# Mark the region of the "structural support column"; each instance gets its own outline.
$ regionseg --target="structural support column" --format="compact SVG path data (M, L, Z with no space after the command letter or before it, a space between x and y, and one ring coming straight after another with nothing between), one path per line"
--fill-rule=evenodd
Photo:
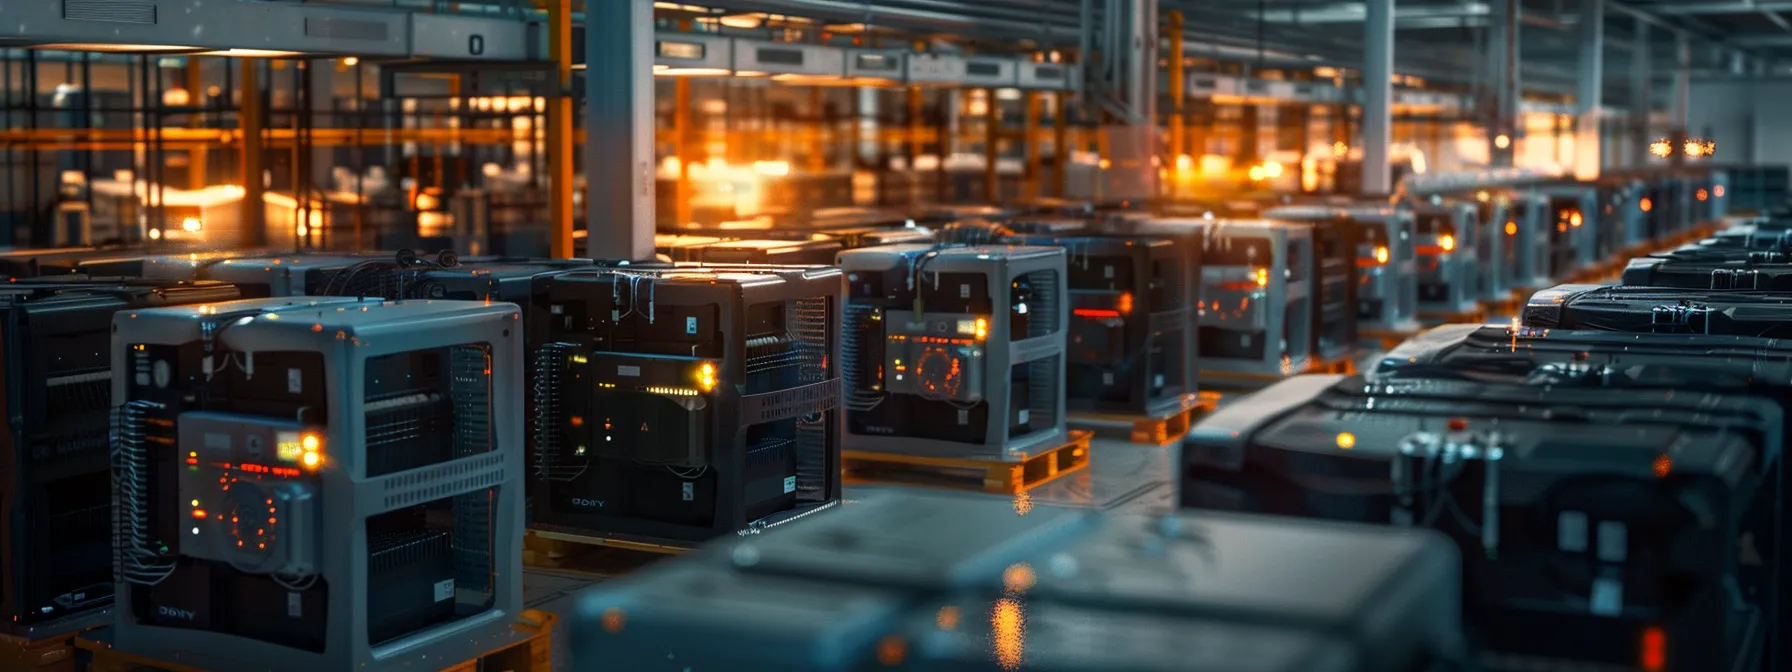
M653 32L653 0L610 0L587 4L586 71L587 94L586 141L583 151L587 181L587 255L593 258L641 260L654 258L654 97L652 64Z
M243 233L239 243L244 247L250 249L266 246L268 241L265 201L263 124L265 117L259 71L263 61L259 59L238 59L235 64L240 71L239 90L240 99L239 124L241 135L239 166L241 183L244 189L240 226Z
M1577 109L1574 171L1577 178L1585 180L1595 179L1599 176L1601 165L1601 116L1603 77L1604 0L1582 0L1581 22L1579 28L1580 50L1576 101Z
M1185 161L1182 157L1187 155L1185 122L1186 86L1184 67L1184 18L1180 11L1172 10L1166 13L1168 52L1165 56L1167 60L1167 81L1169 109L1168 120L1168 150L1165 154L1164 165L1170 167L1171 183L1169 191L1174 195L1177 189L1186 178L1185 173L1192 161Z
M207 106L208 99L204 82L202 56L187 56L184 87L188 95L189 105L198 108ZM190 189L200 189L209 185L207 165L207 149L201 146L189 150L188 181ZM189 128L200 128L203 116L199 114L190 114Z
M1630 97L1629 103L1631 115L1629 146L1626 156L1631 158L1631 164L1637 166L1647 165L1649 159L1649 147L1653 139L1650 127L1650 120L1653 104L1653 92L1651 86L1651 60L1653 56L1649 24L1640 18L1635 21L1632 43Z
M1520 78L1520 45L1519 0L1495 0L1491 5L1491 13L1487 40L1490 74L1489 81L1494 85L1489 101L1492 105L1491 122L1488 129L1491 164L1498 167L1512 167L1523 128L1520 112L1522 100Z
M1394 0L1366 0L1364 69L1363 74L1362 136L1363 140L1361 187L1365 196L1382 196L1391 193L1393 184L1389 161L1391 138L1391 112L1394 53Z
M692 158L688 149L691 139L691 85L689 77L677 77L674 83L673 152L677 169L674 184L674 198L675 226L684 226L692 223L692 212L689 168ZM821 152L819 147L814 150L817 156ZM813 165L810 170L820 171Z
M984 192L985 200L990 203L998 203L1003 201L999 169L1000 155L1001 119L999 102L996 89L986 89L984 156L985 160L984 175Z
M570 258L574 256L573 215L573 106L571 70L572 31L571 0L552 0L548 3L550 55L555 68L557 88L547 102L547 125L544 148L548 156L548 180L550 215L550 251L553 258Z
M1675 165L1683 163L1686 157L1684 146L1689 136L1688 121L1688 109L1690 92L1691 50L1689 41L1685 34L1678 34L1675 41L1676 64L1673 83L1672 118L1673 129L1670 138L1671 155Z
M1041 144L1039 136L1039 122L1041 114L1041 94L1036 91L1024 92L1024 111L1022 141L1025 163L1023 177L1022 198L1037 198L1043 196L1041 166Z
M1058 198L1067 198L1069 193L1069 164L1072 153L1069 138L1068 125L1071 106L1071 95L1067 92L1058 92L1053 94L1055 101L1053 121L1054 177L1054 189L1052 193Z

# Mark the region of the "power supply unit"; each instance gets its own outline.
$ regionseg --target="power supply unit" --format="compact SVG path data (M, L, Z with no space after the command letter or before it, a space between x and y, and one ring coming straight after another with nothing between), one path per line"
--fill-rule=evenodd
M1694 170L1694 213L1692 219L1695 225L1707 222L1720 221L1729 215L1729 203L1728 192L1730 180L1728 172L1716 169Z
M785 228L755 229L749 232L756 238L765 240L800 241L836 241L840 248L847 249L893 244L932 243L936 233L929 228L916 225L910 220L898 219L893 223L886 223L883 217L869 217L863 218L878 223L855 225L846 223L860 219L837 216L824 221L813 222L806 226ZM813 252L805 252L801 264L814 264L818 258ZM686 235L668 236L661 235L661 239L670 242L687 237ZM719 255L716 260L728 261L726 253ZM776 263L800 263L795 260L780 260ZM712 259L702 258L687 261L712 261ZM718 231L717 233L742 233L739 231ZM704 257L704 254L690 254L686 256ZM720 238L704 243L721 242Z
M1061 672L1395 672L1454 669L1468 660L1460 618L1460 563L1450 542L1434 532L1205 512L1126 516L1041 504L1020 517L1006 500L924 491L884 491L777 535L736 541L603 584L581 595L570 628L572 670L787 672L1051 670Z
M1555 222L1548 197L1533 190L1517 190L1511 193L1512 209L1504 229L1503 271L1513 289L1524 291L1532 291L1550 286L1551 282L1549 275L1550 263L1549 231Z
M1631 177L1610 176L1601 178L1596 184L1601 209L1598 219L1600 229L1599 236L1599 257L1610 258L1633 249L1648 242L1644 232L1645 215L1637 205L1643 190L1641 181Z
M1479 252L1481 227L1478 210L1471 202L1434 197L1414 205L1418 275L1418 308L1421 313L1448 316L1462 315L1474 311L1479 301L1480 281L1476 274Z
M1590 185L1578 183L1545 186L1539 190L1550 201L1551 220L1545 240L1549 251L1548 277L1558 280L1566 279L1578 270L1591 267L1601 261L1598 252L1598 218L1601 212L1597 189Z
M533 364L534 453L533 524L538 529L646 544L688 546L742 531L757 531L838 503L841 495L838 309L841 273L829 267L704 266L654 270L578 271L547 276L530 324L544 339Z
M1207 231L1202 259L1202 301L1197 339L1200 346L1199 367L1203 377L1213 373L1252 376L1281 377L1306 370L1313 357L1313 227L1307 224L1259 220L1203 220Z
M788 240L734 240L695 236L662 236L656 236L656 249L669 256L673 262L692 262L734 264L745 263L779 265L829 265L842 247L841 241L831 238Z
M852 249L903 244L932 244L936 238L936 232L928 228L917 226L903 227L858 227L830 229L811 234L811 238L817 238L838 241L842 249Z
M194 280L199 269L222 260L247 256L241 251L221 252L217 251L159 255L101 251L76 262L72 269L73 273L96 277L138 278L148 280Z
M120 582L112 644L125 653L202 669L335 670L412 670L476 658L511 636L511 618L521 610L523 326L515 305L452 301L385 301L332 297L258 299L117 314L111 349L124 368L112 381L120 422L114 465L116 573Z
M1015 211L1005 207L990 205L973 205L933 204L920 206L913 210L914 214L912 218L918 225L933 227L969 220L1003 221L1013 216Z
M915 228L917 223L907 214L898 211L864 207L815 208L802 218L800 224L793 228L805 230L827 230L869 228L882 229L905 228ZM781 227L774 227L774 231Z
M290 254L259 257L234 257L210 260L195 267L192 279L224 281L237 286L245 297L256 298L298 297L314 294L338 271L369 260L369 256L328 254Z
M1481 190L1473 194L1474 200L1470 202L1475 208L1479 225L1471 273L1475 284L1473 292L1476 298L1483 301L1504 301L1509 297L1512 286L1510 273L1505 269L1516 232L1520 205L1515 200L1515 194L1509 190Z
M380 298L391 300L410 299L429 299L509 302L527 309L532 302L534 277L543 273L594 268L597 262L587 259L557 259L424 257L402 252L385 258L371 258L329 273L321 284L312 287L311 293L317 295Z
M1089 217L1019 216L1001 222L1003 226L1017 234L1048 236L1073 236L1082 234L1096 218Z
M1765 625L1760 605L1738 604L1739 569L1763 486L1763 464L1778 464L1783 418L1777 403L1745 395L1607 387L1594 379L1532 381L1526 359L1516 374L1501 361L1403 369L1397 376L1310 375L1289 379L1206 417L1183 441L1181 505L1198 508L1439 529L1457 541L1463 563L1465 623L1484 648L1481 658L1520 658L1554 669L1603 665L1634 669L1642 647L1662 670L1752 670Z
M1792 256L1770 252L1747 252L1747 259L1734 259L1738 254L1726 254L1727 260L1687 260L1667 258L1633 258L1621 272L1620 280L1623 285L1640 288L1647 287L1712 290L1785 291L1792 287Z
M70 248L13 250L0 252L0 277L11 278L35 277L72 274L77 272L77 267L81 261L102 254L97 248L81 247Z
M1120 413L1153 416L1185 410L1198 392L1198 374L1195 309L1199 301L1199 239L1191 237L1105 236L1064 237L1020 235L1003 241L1011 245L1063 247L1067 253L1067 287L1071 313L1066 340L1066 406L1070 412Z
M1679 203L1682 189L1680 182L1667 175L1653 174L1642 174L1637 176L1643 181L1637 208L1644 214L1645 241L1655 241L1668 239L1683 228L1685 222L1677 213L1684 209Z
M1064 248L1023 246L936 247L908 245L845 251L837 263L846 276L847 294L841 321L841 351L846 413L845 448L856 451L948 457L997 457L1062 445L1067 438L1065 411L1066 333L1070 302L1066 294L1066 256Z
M1286 206L1267 210L1263 216L1272 221L1300 222L1316 227L1333 227L1344 236L1346 246L1356 249L1357 289L1357 323L1360 331L1402 334L1416 332L1418 292L1416 223L1411 211L1384 206L1357 205L1348 207Z
M111 331L114 313L164 306L224 301L238 298L234 287L216 283L90 281L58 277L22 280L0 286L0 368L5 372L5 386L0 394L7 430L0 434L0 570L0 633L28 640L69 633L102 622L113 598L110 496Z

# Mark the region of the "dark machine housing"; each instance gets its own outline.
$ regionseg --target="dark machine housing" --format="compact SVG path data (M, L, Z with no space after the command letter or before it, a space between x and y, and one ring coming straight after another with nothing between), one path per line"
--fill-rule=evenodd
M842 286L840 273L833 268L703 267L658 270L580 271L549 276L530 328L541 332L545 343L536 352L532 373L535 452L534 524L541 529L648 544L689 546L749 528L769 526L838 502L841 496L838 311Z
M582 594L568 629L576 661L578 671L682 672L689 669L740 672L809 672L886 669L896 672L978 672L1029 669L1075 672L1406 672L1457 669L1468 660L1460 616L1461 578L1453 547L1436 533L1202 512L1123 516L1039 503L1023 517L1004 499L893 488L777 535L719 543L716 550L672 560L627 582L606 582ZM627 628L614 627L619 613L628 614ZM1033 569L1079 567L1078 572Z
M1069 312L1065 294L1065 249L1033 246L937 247L911 245L855 250L842 255L840 265L849 284L841 330L847 428L846 445L856 451L950 457L995 456L1004 459L1013 452L1061 445L1066 435L1064 346Z
M0 618L5 634L30 640L74 631L112 604L110 413L112 392L111 329L114 313L140 308L225 301L237 298L236 288L225 284L43 278L0 285L0 366L6 374L0 406L8 425L0 440L0 531Z
M1754 670L1764 626L1761 609L1732 607L1742 542L1763 487L1763 464L1777 463L1783 414L1775 403L1746 395L1677 395L1670 389L1608 389L1601 386L1524 384L1528 372L1448 369L1415 369L1392 377L1305 376L1279 383L1247 401L1212 414L1184 440L1182 506L1436 528L1457 540L1464 566L1465 620L1487 654L1626 667L1646 660L1650 669ZM1551 415L1559 408L1576 409L1568 420Z
M116 563L121 588L113 634L119 650L166 660L172 650L209 669L240 669L249 660L276 670L362 669L381 645L420 636L380 658L396 666L468 658L478 639L509 627L501 617L520 608L520 524L522 520L521 327L515 306L469 301L384 301L334 297L258 299L117 315L111 345L126 370L111 380L120 419L114 467Z
M814 265L827 265L833 263L834 257L843 247L841 241L829 238L791 240L679 240L667 245L658 245L660 252L669 256L673 262L695 262L719 264Z
M1066 404L1069 411L1155 415L1187 409L1198 392L1194 309L1200 298L1199 271L1200 247L1190 237L1067 237L1019 235L1003 241L1018 245L1065 247L1067 255L1067 290L1071 308L1066 347Z

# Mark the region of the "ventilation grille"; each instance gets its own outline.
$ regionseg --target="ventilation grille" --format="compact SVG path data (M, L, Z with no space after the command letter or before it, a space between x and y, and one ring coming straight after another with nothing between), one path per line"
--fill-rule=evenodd
M799 418L795 437L797 498L807 501L826 500L829 489L830 428L838 419L838 410L830 410ZM829 342L832 335L833 298L825 297L796 300L794 310L795 322L793 326L798 351L802 353L801 382L807 384L822 382L830 378Z
M498 500L496 489L466 493L455 496L452 503L454 522L453 548L456 586L482 593L492 593L495 573L493 521Z
M498 448L493 433L491 413L491 357L488 349L477 346L459 346L452 349L450 357L450 389L454 414L454 433L453 456L457 459L487 452Z
M1036 338L1054 333L1062 326L1057 323L1061 303L1064 299L1059 275L1055 270L1033 271L1021 277L1033 289L1031 312L1045 319L1031 319L1027 321L1027 338Z
M1058 410L1058 401L1063 398L1061 375L1063 368L1060 354L1028 362L1029 408L1028 425L1033 432L1046 431L1057 427L1059 423Z
M134 0L64 0L62 18L71 21L80 21L143 24L157 24L157 8L153 3Z
M62 375L50 379L41 396L46 412L46 424L30 438L32 460L41 466L81 459L90 453L109 449L111 445L110 426L97 420L110 412L111 386L110 369L96 369L78 373Z
M305 19L305 35L313 38L382 41L389 40L389 28L384 22L350 20L331 18L310 17Z
M566 366L566 359L575 346L565 343L552 343L541 347L536 353L531 378L531 420L533 424L531 435L537 477L551 481L571 481L582 475L588 466L588 462L572 465L561 465L564 438L560 422L561 392Z
M845 401L849 410L856 412L870 411L885 397L884 393L869 391L861 378L866 370L864 360L869 354L868 343L871 338L884 338L880 329L871 329L878 309L872 305L848 302L844 309L842 331L844 335L841 345L842 377L848 395Z
M480 456L437 467L414 470L386 480L384 486L386 494L382 502L386 510L419 504L498 485L505 479L504 452L494 451Z
M757 62L765 64L774 64L794 66L802 66L804 62L804 52L800 50L786 49L761 48L757 50Z
M995 63L979 62L969 62L966 71L968 75L982 77L996 77L1001 76L1002 72L1001 66Z

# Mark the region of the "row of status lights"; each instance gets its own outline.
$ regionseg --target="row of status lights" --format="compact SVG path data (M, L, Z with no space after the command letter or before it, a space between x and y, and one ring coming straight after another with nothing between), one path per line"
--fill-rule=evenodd
M1715 152L1715 143L1709 140L1689 139L1683 143L1681 150L1684 155L1690 158L1701 158L1713 156ZM1667 139L1659 139L1650 144L1649 150L1652 155L1665 159L1674 153L1673 142Z

